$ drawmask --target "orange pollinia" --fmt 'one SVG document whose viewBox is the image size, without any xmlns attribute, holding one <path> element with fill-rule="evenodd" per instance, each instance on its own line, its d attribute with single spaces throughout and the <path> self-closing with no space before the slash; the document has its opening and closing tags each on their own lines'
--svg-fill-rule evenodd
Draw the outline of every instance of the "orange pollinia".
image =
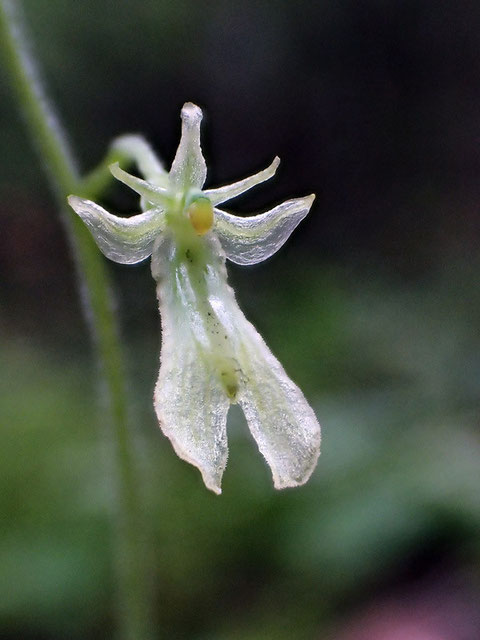
<svg viewBox="0 0 480 640">
<path fill-rule="evenodd" d="M 214 220 L 214 213 L 213 206 L 209 199 L 204 197 L 199 197 L 187 208 L 187 213 L 190 219 L 192 225 L 198 235 L 203 235 L 209 231 L 212 228 Z"/>
</svg>

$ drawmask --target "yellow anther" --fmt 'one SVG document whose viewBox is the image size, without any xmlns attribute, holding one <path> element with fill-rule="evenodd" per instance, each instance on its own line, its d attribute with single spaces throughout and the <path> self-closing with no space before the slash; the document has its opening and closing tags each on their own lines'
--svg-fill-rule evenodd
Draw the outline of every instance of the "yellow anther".
<svg viewBox="0 0 480 640">
<path fill-rule="evenodd" d="M 212 228 L 214 219 L 213 208 L 212 204 L 208 198 L 200 197 L 193 202 L 187 209 L 187 213 L 193 227 L 198 235 L 203 235 L 209 231 Z"/>
</svg>

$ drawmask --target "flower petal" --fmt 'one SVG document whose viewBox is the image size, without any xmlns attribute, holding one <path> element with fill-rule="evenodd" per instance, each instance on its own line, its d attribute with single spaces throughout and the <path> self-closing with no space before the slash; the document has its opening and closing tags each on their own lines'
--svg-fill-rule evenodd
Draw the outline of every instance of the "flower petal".
<svg viewBox="0 0 480 640">
<path fill-rule="evenodd" d="M 235 183 L 218 188 L 206 190 L 203 191 L 203 195 L 209 198 L 213 205 L 219 204 L 225 202 L 238 196 L 255 186 L 271 178 L 275 173 L 281 160 L 277 157 L 275 157 L 272 163 L 265 169 L 252 176 L 246 178 Z"/>
<path fill-rule="evenodd" d="M 148 202 L 164 207 L 168 206 L 170 199 L 166 188 L 158 187 L 152 183 L 132 175 L 121 169 L 117 161 L 109 166 L 112 176 L 135 191 Z"/>
<path fill-rule="evenodd" d="M 270 351 L 252 324 L 247 321 L 238 305 L 233 291 L 226 282 L 226 274 L 222 268 L 207 272 L 208 297 L 232 348 L 237 366 L 237 378 L 239 385 L 234 401 L 239 403 L 243 410 L 250 430 L 272 471 L 275 487 L 279 489 L 303 484 L 307 481 L 316 465 L 320 450 L 320 426 L 314 413 L 299 388 L 291 381 L 278 361 Z"/>
<path fill-rule="evenodd" d="M 69 196 L 68 201 L 70 205 L 90 229 L 96 243 L 102 252 L 110 259 L 118 263 L 129 264 L 138 263 L 151 255 L 155 239 L 165 226 L 165 215 L 163 210 L 157 207 L 149 210 L 144 213 L 128 218 L 122 218 L 111 214 L 94 202 L 74 196 Z"/>
<path fill-rule="evenodd" d="M 248 217 L 235 216 L 215 208 L 215 223 L 214 227 L 228 259 L 237 264 L 253 264 L 263 261 L 275 253 L 286 241 L 294 229 L 307 214 L 316 196 L 312 195 L 287 201 L 264 213 Z"/>
<path fill-rule="evenodd" d="M 238 401 L 243 410 L 250 430 L 272 471 L 274 486 L 279 489 L 301 485 L 307 481 L 315 468 L 320 452 L 321 431 L 316 416 L 300 390 L 289 378 L 279 362 L 270 351 L 261 337 L 252 325 L 244 318 L 243 327 L 243 355 L 240 361 L 246 380 L 244 388 L 239 395 Z"/>
<path fill-rule="evenodd" d="M 147 141 L 141 135 L 135 134 L 128 134 L 119 137 L 112 143 L 112 149 L 123 154 L 135 162 L 140 172 L 146 180 L 160 186 L 168 186 L 168 175 L 164 168 L 162 163 L 156 155 Z"/>
<path fill-rule="evenodd" d="M 208 358 L 192 332 L 191 321 L 184 306 L 170 286 L 171 281 L 157 286 L 162 322 L 162 342 L 160 371 L 154 394 L 154 405 L 162 431 L 171 441 L 178 456 L 197 467 L 201 472 L 205 485 L 217 494 L 221 494 L 221 479 L 226 465 L 228 452 L 227 447 L 226 424 L 228 410 L 230 403 Z"/>
<path fill-rule="evenodd" d="M 202 152 L 200 142 L 200 126 L 203 115 L 201 109 L 197 106 L 191 103 L 185 103 L 181 111 L 182 125 L 182 132 L 179 146 L 169 174 L 171 182 L 179 188 L 184 189 L 195 187 L 200 189 L 204 184 L 207 172 L 206 165 Z"/>
</svg>

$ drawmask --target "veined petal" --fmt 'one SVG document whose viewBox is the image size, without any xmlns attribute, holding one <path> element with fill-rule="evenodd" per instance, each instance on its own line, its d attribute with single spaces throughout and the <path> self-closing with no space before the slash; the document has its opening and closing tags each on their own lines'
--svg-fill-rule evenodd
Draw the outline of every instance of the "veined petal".
<svg viewBox="0 0 480 640">
<path fill-rule="evenodd" d="M 295 228 L 307 214 L 316 196 L 312 195 L 301 198 L 289 200 L 266 212 L 258 215 L 247 217 L 236 216 L 215 208 L 215 220 L 214 229 L 219 238 L 228 259 L 237 264 L 253 264 L 263 261 L 275 253 L 286 241 Z"/>
<path fill-rule="evenodd" d="M 250 430 L 272 471 L 274 486 L 279 489 L 301 485 L 307 481 L 315 468 L 320 452 L 321 433 L 320 426 L 314 413 L 301 391 L 289 378 L 279 362 L 270 351 L 261 337 L 252 325 L 245 318 L 242 327 L 243 337 L 240 362 L 247 381 L 244 388 L 239 395 L 238 401 L 244 412 Z"/>
<path fill-rule="evenodd" d="M 233 290 L 228 285 L 223 267 L 216 269 L 210 269 L 207 273 L 208 296 L 232 348 L 238 369 L 237 377 L 239 386 L 234 401 L 239 403 L 243 410 L 250 430 L 272 471 L 275 487 L 279 489 L 304 484 L 314 470 L 320 451 L 321 431 L 316 416 L 300 390 L 289 378 L 279 362 L 270 351 L 252 324 L 248 322 L 237 304 Z"/>
<path fill-rule="evenodd" d="M 69 196 L 68 201 L 70 205 L 90 229 L 96 243 L 102 252 L 110 259 L 118 263 L 129 264 L 138 263 L 151 255 L 155 239 L 165 227 L 165 215 L 163 210 L 157 207 L 138 215 L 127 218 L 122 218 L 111 214 L 94 202 L 74 196 Z"/>
<path fill-rule="evenodd" d="M 160 371 L 154 394 L 154 405 L 161 429 L 170 440 L 178 456 L 197 467 L 201 472 L 205 485 L 217 494 L 221 494 L 221 479 L 226 465 L 228 452 L 227 447 L 226 424 L 228 409 L 230 403 L 208 358 L 193 332 L 188 312 L 171 287 L 172 283 L 165 281 L 157 286 L 162 322 L 162 339 Z"/>
<path fill-rule="evenodd" d="M 125 155 L 135 162 L 140 172 L 147 181 L 152 182 L 158 186 L 168 186 L 168 175 L 164 168 L 162 163 L 146 140 L 141 135 L 135 134 L 128 134 L 119 137 L 112 143 L 112 149 Z"/>
<path fill-rule="evenodd" d="M 219 204 L 225 202 L 238 196 L 255 186 L 271 178 L 275 173 L 279 165 L 280 161 L 279 157 L 275 157 L 271 164 L 265 169 L 251 176 L 237 182 L 218 188 L 206 190 L 203 191 L 203 195 L 209 198 L 213 205 Z"/>
<path fill-rule="evenodd" d="M 148 202 L 152 204 L 159 205 L 163 207 L 167 206 L 169 202 L 169 196 L 166 188 L 157 186 L 140 178 L 132 175 L 120 168 L 119 162 L 111 164 L 109 168 L 113 176 L 121 182 L 128 186 Z"/>
<path fill-rule="evenodd" d="M 169 174 L 171 182 L 180 189 L 186 189 L 194 187 L 201 189 L 205 181 L 207 170 L 200 143 L 200 126 L 203 115 L 201 109 L 197 106 L 191 103 L 185 103 L 181 111 L 182 127 L 181 139 Z"/>
</svg>

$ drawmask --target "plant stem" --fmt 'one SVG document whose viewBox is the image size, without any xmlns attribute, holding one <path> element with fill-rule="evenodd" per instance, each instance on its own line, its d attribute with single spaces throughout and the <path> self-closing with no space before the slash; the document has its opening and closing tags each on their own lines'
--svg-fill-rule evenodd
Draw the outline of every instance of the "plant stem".
<svg viewBox="0 0 480 640">
<path fill-rule="evenodd" d="M 33 60 L 27 53 L 25 39 L 18 21 L 14 15 L 14 3 L 10 0 L 0 0 L 0 44 L 6 69 L 18 102 L 23 111 L 29 132 L 49 177 L 65 226 L 68 239 L 73 249 L 81 287 L 86 293 L 87 303 L 86 314 L 89 320 L 108 394 L 110 414 L 114 429 L 118 503 L 117 550 L 118 629 L 121 640 L 145 640 L 151 637 L 150 605 L 147 582 L 147 559 L 135 450 L 128 428 L 126 397 L 126 381 L 124 359 L 116 322 L 109 279 L 104 262 L 87 229 L 76 215 L 66 207 L 66 197 L 71 193 L 93 197 L 94 192 L 106 186 L 102 171 L 84 181 L 80 178 L 71 154 L 40 84 Z"/>
</svg>

